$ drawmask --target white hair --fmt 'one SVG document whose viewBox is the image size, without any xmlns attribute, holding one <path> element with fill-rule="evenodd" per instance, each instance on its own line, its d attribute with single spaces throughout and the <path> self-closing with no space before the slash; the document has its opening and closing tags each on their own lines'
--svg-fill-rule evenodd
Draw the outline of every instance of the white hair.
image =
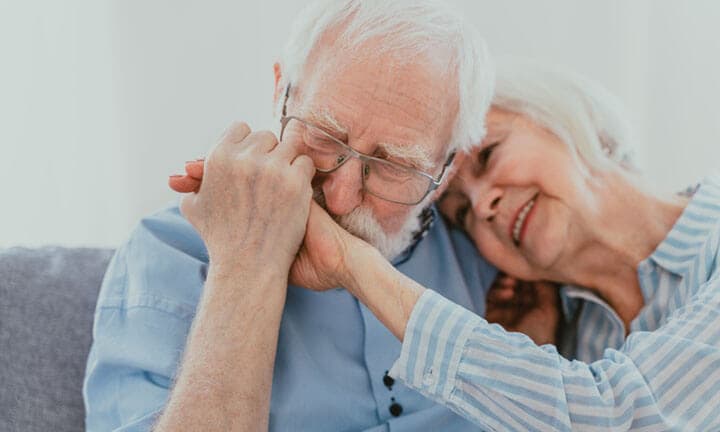
<svg viewBox="0 0 720 432">
<path fill-rule="evenodd" d="M 382 38 L 381 52 L 406 61 L 431 60 L 438 49 L 449 56 L 449 64 L 442 65 L 457 79 L 458 110 L 448 150 L 468 150 L 481 141 L 485 133 L 484 119 L 491 101 L 494 82 L 494 68 L 483 39 L 457 12 L 444 2 L 432 0 L 317 0 L 306 6 L 294 21 L 280 61 L 282 69 L 282 84 L 294 83 L 301 80 L 306 61 L 319 39 L 329 31 L 337 31 L 338 35 L 333 42 L 344 48 L 357 48 L 370 39 Z"/>
<path fill-rule="evenodd" d="M 497 79 L 493 106 L 524 115 L 552 132 L 568 145 L 575 149 L 580 157 L 584 159 L 589 166 L 599 168 L 609 160 L 628 169 L 637 169 L 634 163 L 631 142 L 630 128 L 624 108 L 617 98 L 597 83 L 561 67 L 548 65 L 535 61 L 508 57 L 499 59 L 497 65 Z"/>
</svg>

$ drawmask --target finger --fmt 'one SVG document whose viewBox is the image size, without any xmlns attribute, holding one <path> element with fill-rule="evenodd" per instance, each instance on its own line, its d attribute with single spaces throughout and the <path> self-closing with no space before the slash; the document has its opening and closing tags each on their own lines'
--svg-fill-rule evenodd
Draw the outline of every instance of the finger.
<svg viewBox="0 0 720 432">
<path fill-rule="evenodd" d="M 500 287 L 496 287 L 488 291 L 487 297 L 487 301 L 495 303 L 502 302 L 507 302 L 512 301 L 515 295 L 515 292 L 513 288 Z"/>
<path fill-rule="evenodd" d="M 298 155 L 291 164 L 291 166 L 301 171 L 304 177 L 308 182 L 314 177 L 316 169 L 313 162 L 311 158 L 305 155 Z"/>
<path fill-rule="evenodd" d="M 201 182 L 198 180 L 188 176 L 177 175 L 169 176 L 168 184 L 170 188 L 177 192 L 184 193 L 196 192 L 199 190 Z"/>
<path fill-rule="evenodd" d="M 263 154 L 271 152 L 278 144 L 278 140 L 274 133 L 267 131 L 257 131 L 259 132 L 254 132 L 247 136 L 243 142 L 243 147 L 247 147 L 251 152 L 256 153 Z"/>
<path fill-rule="evenodd" d="M 518 283 L 520 281 L 510 276 L 504 275 L 501 277 L 499 277 L 497 282 L 500 286 L 504 287 L 511 288 L 515 287 Z"/>
<path fill-rule="evenodd" d="M 235 122 L 226 130 L 219 144 L 215 146 L 208 156 L 210 159 L 217 158 L 217 153 L 229 155 L 233 154 L 247 145 L 247 138 L 252 132 L 249 126 L 243 122 Z"/>
<path fill-rule="evenodd" d="M 300 144 L 300 140 L 293 140 L 285 139 L 276 146 L 273 152 L 274 156 L 281 159 L 289 161 L 294 161 L 295 159 L 301 152 L 302 145 Z"/>
<path fill-rule="evenodd" d="M 233 122 L 223 134 L 220 142 L 225 143 L 236 144 L 242 142 L 251 132 L 251 130 L 247 123 L 241 122 Z"/>
<path fill-rule="evenodd" d="M 186 162 L 185 167 L 186 174 L 191 177 L 197 180 L 202 180 L 204 172 L 204 160 L 197 160 L 195 161 L 190 161 Z"/>
</svg>

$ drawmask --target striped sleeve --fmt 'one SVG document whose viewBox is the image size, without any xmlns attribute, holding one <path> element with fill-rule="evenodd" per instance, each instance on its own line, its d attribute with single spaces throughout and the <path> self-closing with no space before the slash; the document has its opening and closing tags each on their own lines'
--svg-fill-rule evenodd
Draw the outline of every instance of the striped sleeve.
<svg viewBox="0 0 720 432">
<path fill-rule="evenodd" d="M 567 431 L 576 430 L 720 430 L 720 401 L 716 396 L 720 390 L 720 297 L 717 283 L 703 295 L 675 312 L 665 325 L 655 332 L 633 332 L 620 350 L 606 350 L 602 359 L 590 364 L 563 359 L 552 345 L 537 346 L 525 335 L 507 332 L 428 289 L 418 301 L 408 323 L 401 353 L 389 374 L 430 398 L 443 404 L 489 430 Z"/>
</svg>

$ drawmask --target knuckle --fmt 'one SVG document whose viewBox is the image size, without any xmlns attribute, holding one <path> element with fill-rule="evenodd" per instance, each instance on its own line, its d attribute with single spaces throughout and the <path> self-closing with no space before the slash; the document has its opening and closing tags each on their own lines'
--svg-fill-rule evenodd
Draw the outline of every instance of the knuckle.
<svg viewBox="0 0 720 432">
<path fill-rule="evenodd" d="M 251 135 L 256 142 L 261 143 L 265 143 L 274 145 L 278 142 L 277 138 L 273 132 L 266 130 L 262 130 L 252 133 Z"/>
<path fill-rule="evenodd" d="M 225 133 L 223 141 L 239 141 L 243 139 L 251 133 L 251 129 L 247 123 L 239 121 L 234 121 L 230 126 Z"/>
<path fill-rule="evenodd" d="M 285 181 L 285 187 L 287 188 L 288 192 L 295 196 L 304 195 L 304 191 L 309 188 L 309 184 L 302 179 L 294 176 L 286 176 Z"/>
</svg>

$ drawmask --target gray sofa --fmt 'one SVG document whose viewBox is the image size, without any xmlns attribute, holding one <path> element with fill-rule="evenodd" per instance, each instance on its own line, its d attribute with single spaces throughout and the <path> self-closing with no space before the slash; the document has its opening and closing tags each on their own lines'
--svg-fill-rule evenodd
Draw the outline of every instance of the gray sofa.
<svg viewBox="0 0 720 432">
<path fill-rule="evenodd" d="M 35 249 L 11 248 L 0 251 L 0 432 L 84 431 L 84 413 L 81 389 L 86 357 L 90 346 L 94 307 L 102 278 L 113 251 L 108 249 L 86 249 L 49 248 Z"/>
</svg>

